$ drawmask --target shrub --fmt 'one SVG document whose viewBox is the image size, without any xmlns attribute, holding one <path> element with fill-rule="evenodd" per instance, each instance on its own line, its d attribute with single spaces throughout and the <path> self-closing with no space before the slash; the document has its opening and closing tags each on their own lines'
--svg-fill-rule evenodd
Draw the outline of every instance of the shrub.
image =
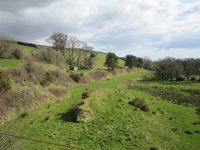
<svg viewBox="0 0 200 150">
<path fill-rule="evenodd" d="M 33 89 L 29 87 L 26 87 L 22 89 L 20 97 L 21 97 L 21 100 L 26 101 L 29 99 L 34 99 L 36 96 L 36 94 Z"/>
<path fill-rule="evenodd" d="M 12 52 L 12 56 L 17 59 L 22 59 L 24 54 L 23 53 L 20 49 L 16 49 Z"/>
<path fill-rule="evenodd" d="M 27 78 L 27 73 L 25 69 L 23 68 L 25 67 L 17 67 L 19 68 L 6 69 L 6 73 L 10 75 L 13 81 L 18 82 L 22 82 L 26 80 Z"/>
<path fill-rule="evenodd" d="M 90 93 L 89 92 L 86 92 L 82 93 L 82 99 L 85 99 L 89 97 L 90 95 Z"/>
<path fill-rule="evenodd" d="M 90 72 L 89 75 L 92 79 L 96 80 L 100 80 L 104 78 L 108 75 L 106 72 L 100 71 L 96 71 L 94 72 Z"/>
<path fill-rule="evenodd" d="M 195 76 L 191 76 L 190 80 L 192 81 L 196 81 L 197 80 Z"/>
<path fill-rule="evenodd" d="M 28 75 L 28 80 L 32 81 L 36 83 L 39 83 L 44 79 L 45 75 L 45 71 L 41 65 L 37 65 L 32 63 L 29 63 L 25 65 L 24 68 L 26 71 Z"/>
<path fill-rule="evenodd" d="M 182 76 L 178 76 L 176 79 L 176 81 L 184 81 L 186 79 Z"/>
<path fill-rule="evenodd" d="M 71 110 L 71 113 L 75 122 L 80 123 L 84 123 L 92 119 L 93 118 L 93 114 L 91 110 L 84 108 L 81 107 L 86 104 L 85 103 L 84 101 L 83 101 L 78 102 Z"/>
<path fill-rule="evenodd" d="M 137 98 L 133 99 L 133 100 L 129 102 L 129 104 L 136 107 L 145 112 L 149 112 L 149 108 L 145 101 L 142 99 Z"/>
<path fill-rule="evenodd" d="M 3 58 L 11 58 L 22 59 L 24 55 L 23 56 L 23 51 L 20 49 L 19 48 L 16 42 L 16 41 L 13 40 L 13 39 L 6 37 L 0 37 L 0 57 Z"/>
<path fill-rule="evenodd" d="M 5 73 L 1 71 L 0 72 L 0 92 L 5 91 L 7 91 L 11 89 L 11 81 L 9 76 Z"/>
<path fill-rule="evenodd" d="M 8 37 L 4 37 L 0 36 L 0 58 L 8 58 L 9 54 L 10 55 L 12 48 L 15 43 L 13 39 L 12 41 L 12 39 Z"/>
<path fill-rule="evenodd" d="M 52 81 L 53 83 L 53 79 L 50 73 L 48 71 L 45 75 L 44 79 L 39 83 L 43 86 L 48 86 Z"/>
<path fill-rule="evenodd" d="M 91 111 L 89 110 L 84 110 L 80 108 L 78 109 L 77 110 L 76 122 L 80 123 L 84 123 L 92 119 L 93 115 Z"/>
<path fill-rule="evenodd" d="M 0 122 L 4 120 L 4 119 L 12 113 L 9 112 L 14 112 L 12 111 L 17 109 L 19 110 L 21 106 L 20 93 L 18 92 L 14 92 L 10 90 L 11 91 L 3 92 L 3 94 L 0 94 Z"/>
<path fill-rule="evenodd" d="M 77 73 L 73 73 L 69 76 L 76 82 L 79 83 L 81 75 Z"/>
<path fill-rule="evenodd" d="M 39 50 L 37 54 L 36 55 L 36 59 L 37 59 L 42 62 L 48 63 L 49 64 L 53 64 L 59 66 L 60 66 L 60 65 L 65 63 L 64 58 L 61 52 L 51 49 L 45 49 L 43 50 Z"/>
</svg>

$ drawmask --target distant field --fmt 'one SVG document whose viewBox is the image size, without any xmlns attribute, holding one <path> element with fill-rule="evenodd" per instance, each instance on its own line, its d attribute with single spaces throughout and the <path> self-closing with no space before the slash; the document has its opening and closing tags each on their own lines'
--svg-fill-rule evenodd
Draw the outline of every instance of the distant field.
<svg viewBox="0 0 200 150">
<path fill-rule="evenodd" d="M 11 68 L 19 66 L 25 64 L 25 60 L 10 59 L 0 59 L 0 68 Z"/>
<path fill-rule="evenodd" d="M 34 52 L 36 49 L 36 48 L 29 46 L 18 45 L 20 48 L 21 49 L 25 52 L 30 53 Z"/>
</svg>

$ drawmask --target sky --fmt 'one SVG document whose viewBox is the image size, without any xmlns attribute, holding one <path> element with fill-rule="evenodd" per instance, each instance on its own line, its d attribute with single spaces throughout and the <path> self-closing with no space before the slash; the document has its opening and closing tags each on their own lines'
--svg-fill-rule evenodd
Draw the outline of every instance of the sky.
<svg viewBox="0 0 200 150">
<path fill-rule="evenodd" d="M 4 35 L 12 37 L 17 40 L 25 41 L 40 44 L 47 44 L 46 39 L 54 32 L 60 32 L 78 37 L 80 40 L 85 41 L 94 47 L 96 50 L 106 52 L 115 52 L 117 55 L 122 56 L 129 54 L 135 55 L 139 57 L 143 57 L 147 56 L 154 60 L 155 60 L 169 56 L 179 58 L 200 58 L 200 0 L 105 0 L 107 1 L 99 0 L 33 0 L 0 0 L 0 35 Z"/>
</svg>

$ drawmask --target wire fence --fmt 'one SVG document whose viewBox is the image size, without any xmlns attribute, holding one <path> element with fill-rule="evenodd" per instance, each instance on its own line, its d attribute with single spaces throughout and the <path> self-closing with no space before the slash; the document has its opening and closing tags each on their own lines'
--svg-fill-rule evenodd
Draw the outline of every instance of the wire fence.
<svg viewBox="0 0 200 150">
<path fill-rule="evenodd" d="M 87 149 L 80 148 L 73 145 L 67 144 L 62 144 L 50 141 L 47 141 L 35 139 L 28 137 L 17 135 L 13 133 L 2 131 L 0 131 L 0 150 L 11 150 L 15 149 L 15 150 L 19 149 L 23 149 L 20 144 L 20 139 L 23 140 L 25 140 L 33 142 L 37 144 L 41 144 L 51 146 L 49 145 L 62 148 L 66 149 L 75 150 L 85 150 Z"/>
</svg>

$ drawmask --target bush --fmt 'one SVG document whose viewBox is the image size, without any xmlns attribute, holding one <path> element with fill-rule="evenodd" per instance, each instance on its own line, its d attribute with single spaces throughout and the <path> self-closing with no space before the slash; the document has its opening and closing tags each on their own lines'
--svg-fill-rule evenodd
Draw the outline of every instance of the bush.
<svg viewBox="0 0 200 150">
<path fill-rule="evenodd" d="M 190 80 L 192 81 L 196 81 L 197 80 L 195 76 L 191 76 Z"/>
<path fill-rule="evenodd" d="M 16 49 L 12 52 L 12 56 L 17 59 L 22 59 L 24 54 L 23 53 L 20 49 Z"/>
<path fill-rule="evenodd" d="M 11 58 L 22 59 L 23 57 L 23 51 L 20 49 L 19 48 L 16 42 L 10 38 L 6 37 L 0 37 L 0 57 L 3 58 Z"/>
<path fill-rule="evenodd" d="M 93 72 L 90 72 L 89 75 L 92 79 L 96 80 L 100 80 L 104 78 L 108 75 L 108 73 L 101 71 L 97 71 Z"/>
<path fill-rule="evenodd" d="M 8 57 L 11 53 L 12 48 L 15 43 L 14 40 L 10 39 L 12 38 L 6 37 L 2 37 L 1 35 L 0 40 L 0 58 L 8 58 Z"/>
<path fill-rule="evenodd" d="M 14 109 L 15 110 L 14 108 L 17 108 L 19 111 L 20 105 L 21 107 L 20 101 L 21 103 L 19 92 L 14 92 L 10 90 L 10 91 L 5 92 L 2 94 L 0 94 L 0 123 L 2 122 L 9 117 L 9 115 L 13 114 Z"/>
<path fill-rule="evenodd" d="M 44 79 L 45 75 L 45 71 L 41 65 L 31 64 L 33 63 L 29 63 L 25 65 L 24 68 L 27 73 L 28 78 L 26 78 L 30 81 L 32 81 L 36 83 L 39 83 Z"/>
<path fill-rule="evenodd" d="M 89 97 L 90 95 L 90 93 L 89 92 L 86 92 L 82 93 L 82 99 L 85 99 Z"/>
<path fill-rule="evenodd" d="M 26 87 L 22 89 L 20 97 L 22 101 L 27 101 L 29 99 L 34 99 L 36 96 L 36 94 L 33 89 L 29 87 Z"/>
<path fill-rule="evenodd" d="M 9 76 L 5 73 L 1 71 L 0 72 L 0 92 L 5 91 L 7 91 L 11 89 L 11 81 Z"/>
<path fill-rule="evenodd" d="M 36 59 L 37 59 L 42 62 L 48 63 L 49 64 L 53 64 L 59 66 L 65 63 L 64 58 L 61 52 L 51 49 L 46 49 L 44 50 L 39 50 L 37 54 L 36 55 Z"/>
<path fill-rule="evenodd" d="M 133 99 L 133 100 L 129 102 L 129 104 L 136 107 L 145 112 L 149 112 L 149 110 L 148 106 L 144 100 L 137 98 Z"/>
<path fill-rule="evenodd" d="M 52 81 L 53 83 L 53 79 L 50 73 L 48 71 L 45 75 L 44 79 L 39 83 L 43 86 L 48 86 Z"/>
<path fill-rule="evenodd" d="M 80 81 L 80 79 L 81 75 L 77 73 L 73 73 L 69 76 L 76 82 L 79 83 Z"/>
<path fill-rule="evenodd" d="M 71 109 L 69 113 L 71 117 L 72 117 L 74 122 L 80 123 L 84 123 L 92 119 L 93 117 L 93 112 L 91 110 L 84 108 L 83 109 L 83 105 L 85 105 L 85 102 L 83 101 L 78 102 L 72 109 Z"/>
<path fill-rule="evenodd" d="M 176 79 L 176 81 L 184 81 L 186 79 L 182 76 L 178 76 Z"/>
<path fill-rule="evenodd" d="M 27 80 L 27 73 L 25 69 L 23 68 L 25 67 L 18 67 L 16 68 L 6 69 L 6 73 L 10 75 L 13 81 L 19 83 L 20 81 L 20 83 Z"/>
</svg>

